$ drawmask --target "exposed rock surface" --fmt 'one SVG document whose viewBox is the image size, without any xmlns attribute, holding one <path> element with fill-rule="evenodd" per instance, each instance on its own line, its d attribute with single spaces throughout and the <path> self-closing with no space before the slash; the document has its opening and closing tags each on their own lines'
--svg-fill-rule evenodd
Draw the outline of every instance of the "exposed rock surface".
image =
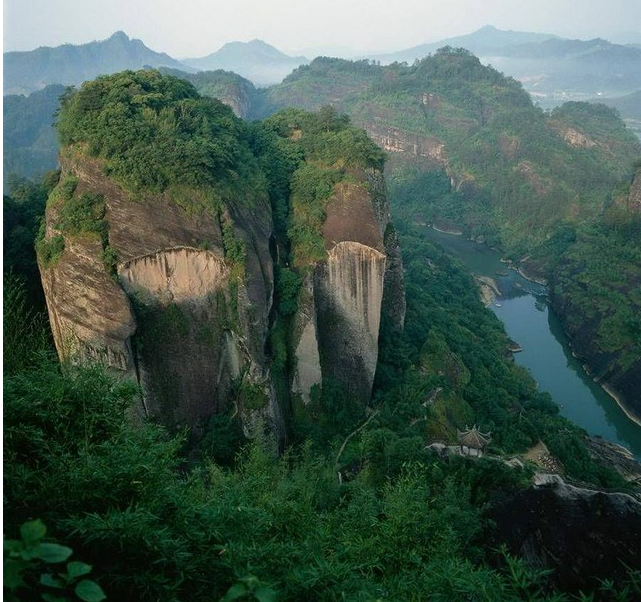
<svg viewBox="0 0 641 602">
<path fill-rule="evenodd" d="M 54 336 L 60 355 L 79 361 L 97 359 L 116 371 L 139 382 L 143 392 L 141 411 L 173 427 L 188 426 L 197 434 L 211 415 L 233 409 L 241 414 L 247 432 L 260 416 L 282 435 L 282 422 L 265 351 L 273 298 L 273 261 L 268 244 L 272 233 L 271 212 L 266 195 L 259 191 L 250 202 L 229 203 L 219 212 L 199 208 L 197 197 L 182 199 L 180 206 L 168 193 L 133 196 L 104 174 L 102 163 L 70 148 L 62 155 L 62 178 L 76 177 L 75 196 L 91 193 L 104 197 L 107 240 L 97 235 L 65 235 L 65 249 L 59 260 L 41 269 Z M 377 363 L 379 333 L 383 311 L 390 329 L 402 329 L 405 315 L 402 262 L 396 233 L 390 222 L 383 174 L 376 169 L 354 169 L 335 189 L 327 204 L 322 233 L 327 257 L 308 268 L 305 272 L 292 334 L 296 368 L 290 376 L 293 391 L 308 403 L 313 386 L 332 381 L 361 404 L 369 402 Z M 231 226 L 234 239 L 242 242 L 245 259 L 241 268 L 226 258 L 224 229 Z M 57 206 L 52 202 L 47 212 L 47 237 L 59 236 Z M 117 256 L 114 275 L 109 274 L 103 262 L 105 243 Z"/>
<path fill-rule="evenodd" d="M 584 133 L 579 131 L 574 128 L 563 125 L 559 125 L 557 130 L 559 134 L 563 139 L 566 142 L 571 146 L 582 148 L 593 148 L 597 143 Z"/>
<path fill-rule="evenodd" d="M 53 336 L 61 358 L 76 358 L 82 361 L 97 360 L 133 376 L 134 362 L 130 340 L 136 329 L 136 321 L 126 294 L 105 270 L 101 260 L 102 246 L 98 237 L 84 237 L 66 241 L 65 251 L 56 265 L 49 269 L 41 270 L 43 286 L 45 292 Z"/>
<path fill-rule="evenodd" d="M 54 265 L 41 269 L 54 336 L 60 355 L 82 360 L 86 358 L 99 358 L 108 366 L 130 376 L 136 376 L 143 388 L 143 403 L 146 413 L 172 426 L 186 425 L 197 430 L 210 415 L 225 410 L 240 397 L 230 396 L 234 386 L 253 386 L 251 413 L 261 412 L 279 431 L 280 416 L 272 392 L 264 348 L 273 293 L 272 260 L 269 251 L 271 213 L 266 195 L 258 191 L 246 206 L 239 202 L 219 215 L 206 210 L 184 210 L 164 194 L 135 198 L 103 174 L 100 162 L 69 151 L 61 157 L 63 178 L 71 174 L 79 179 L 74 195 L 90 192 L 104 195 L 109 247 L 117 253 L 117 278 L 110 277 L 102 262 L 102 243 L 98 236 L 65 236 L 65 251 Z M 244 278 L 231 275 L 231 264 L 225 259 L 221 222 L 225 220 L 233 224 L 233 236 L 245 245 Z M 48 237 L 56 233 L 57 217 L 55 207 L 47 208 Z"/>
<path fill-rule="evenodd" d="M 317 263 L 304 279 L 294 326 L 294 345 L 297 367 L 293 377 L 294 389 L 306 403 L 310 401 L 310 387 L 322 383 L 324 378 L 331 378 L 353 397 L 363 403 L 368 401 L 371 393 L 378 354 L 378 340 L 381 316 L 384 306 L 393 328 L 402 328 L 405 312 L 401 263 L 397 237 L 390 223 L 382 172 L 361 170 L 353 174 L 357 180 L 338 184 L 327 206 L 323 234 L 327 255 L 325 260 Z"/>
<path fill-rule="evenodd" d="M 417 157 L 421 157 L 433 160 L 440 167 L 449 168 L 445 147 L 444 143 L 435 137 L 413 134 L 394 127 L 383 127 L 372 124 L 367 124 L 366 128 L 371 138 L 385 150 L 392 153 L 405 153 Z"/>
<path fill-rule="evenodd" d="M 620 580 L 626 576 L 624 563 L 633 569 L 641 569 L 641 502 L 628 494 L 589 490 L 567 484 L 556 474 L 537 475 L 534 486 L 494 503 L 487 516 L 497 524 L 497 543 L 506 543 L 510 551 L 519 555 L 532 565 L 554 569 L 552 580 L 564 589 L 577 590 L 590 590 L 598 588 L 598 578 Z"/>
<path fill-rule="evenodd" d="M 219 100 L 225 104 L 231 107 L 236 116 L 246 120 L 249 116 L 252 109 L 252 100 L 248 92 L 244 87 L 238 86 L 230 86 L 226 93 L 220 94 L 218 96 Z"/>
<path fill-rule="evenodd" d="M 641 464 L 637 461 L 629 450 L 621 446 L 598 437 L 594 437 L 586 436 L 585 440 L 588 451 L 592 457 L 598 461 L 606 463 L 610 467 L 617 471 L 624 479 L 634 484 L 641 485 Z"/>
<path fill-rule="evenodd" d="M 499 290 L 495 280 L 486 276 L 473 275 L 474 278 L 479 288 L 480 299 L 484 306 L 488 307 L 492 305 L 497 297 L 501 296 L 500 290 Z"/>
<path fill-rule="evenodd" d="M 347 392 L 364 403 L 370 399 L 378 354 L 378 339 L 383 293 L 386 256 L 380 250 L 352 241 L 342 241 L 329 250 L 327 261 L 317 265 L 314 271 L 314 292 L 321 368 L 324 373 L 343 385 Z"/>
</svg>

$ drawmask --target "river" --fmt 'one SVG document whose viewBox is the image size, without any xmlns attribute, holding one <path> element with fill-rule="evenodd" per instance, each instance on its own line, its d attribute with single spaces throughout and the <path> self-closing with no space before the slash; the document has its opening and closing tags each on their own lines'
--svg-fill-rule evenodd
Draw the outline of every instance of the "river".
<svg viewBox="0 0 641 602">
<path fill-rule="evenodd" d="M 500 254 L 485 245 L 466 240 L 464 236 L 450 235 L 425 227 L 425 237 L 439 244 L 458 259 L 475 275 L 492 277 L 495 281 L 501 294 L 490 307 L 502 322 L 509 337 L 519 344 L 524 350 L 514 354 L 515 362 L 527 368 L 542 390 L 548 392 L 559 406 L 561 414 L 586 430 L 589 434 L 601 436 L 605 439 L 628 448 L 637 459 L 641 461 L 641 426 L 630 420 L 611 397 L 585 373 L 580 361 L 573 356 L 569 344 L 558 318 L 548 305 L 545 287 L 529 281 L 500 261 Z"/>
</svg>

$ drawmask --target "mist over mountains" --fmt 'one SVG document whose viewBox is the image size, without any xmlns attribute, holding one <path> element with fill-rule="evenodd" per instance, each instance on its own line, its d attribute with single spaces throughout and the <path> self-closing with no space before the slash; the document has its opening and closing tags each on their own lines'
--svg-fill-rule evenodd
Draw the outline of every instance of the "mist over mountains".
<svg viewBox="0 0 641 602">
<path fill-rule="evenodd" d="M 473 33 L 413 47 L 402 51 L 368 57 L 386 64 L 397 62 L 414 62 L 444 46 L 463 47 L 478 56 L 484 64 L 490 64 L 499 71 L 520 81 L 528 92 L 544 106 L 549 108 L 567 100 L 587 100 L 595 95 L 616 96 L 633 92 L 641 87 L 641 48 L 633 45 L 615 44 L 600 38 L 589 40 L 570 40 L 547 34 L 499 30 L 491 26 L 486 26 Z"/>
<path fill-rule="evenodd" d="M 303 56 L 291 57 L 261 40 L 256 39 L 249 42 L 231 42 L 226 44 L 216 52 L 201 58 L 184 59 L 183 63 L 198 70 L 214 70 L 221 69 L 234 72 L 248 79 L 258 86 L 269 86 L 280 82 L 294 69 L 300 65 L 309 63 L 309 59 Z"/>
<path fill-rule="evenodd" d="M 545 106 L 553 106 L 565 100 L 588 99 L 596 96 L 613 97 L 631 93 L 641 88 L 641 49 L 637 44 L 622 45 L 598 38 L 591 40 L 569 40 L 551 34 L 502 30 L 488 25 L 472 33 L 383 54 L 373 54 L 360 57 L 386 64 L 419 60 L 445 46 L 465 48 L 500 71 L 519 80 L 530 93 Z M 54 48 L 42 47 L 28 52 L 8 52 L 4 54 L 4 94 L 27 94 L 51 84 L 77 85 L 98 75 L 146 67 L 166 67 L 191 72 L 221 69 L 234 72 L 250 80 L 255 86 L 264 87 L 279 83 L 294 69 L 311 61 L 303 56 L 290 56 L 258 38 L 247 42 L 233 41 L 207 56 L 178 60 L 166 54 L 150 50 L 141 40 L 131 39 L 120 30 L 106 40 L 75 46 L 67 44 Z"/>
</svg>

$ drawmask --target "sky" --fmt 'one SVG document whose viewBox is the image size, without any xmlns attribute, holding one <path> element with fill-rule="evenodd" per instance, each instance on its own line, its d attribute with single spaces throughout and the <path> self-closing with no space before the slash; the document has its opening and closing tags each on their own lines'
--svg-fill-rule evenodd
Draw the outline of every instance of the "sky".
<svg viewBox="0 0 641 602">
<path fill-rule="evenodd" d="M 153 50 L 166 52 L 176 58 L 199 57 L 212 53 L 227 42 L 262 39 L 289 54 L 351 56 L 404 49 L 415 45 L 469 33 L 488 24 L 504 29 L 550 33 L 564 37 L 586 39 L 601 37 L 621 42 L 632 41 L 641 42 L 641 0 L 119 0 L 4 0 L 4 51 L 33 49 L 40 46 L 55 46 L 65 43 L 79 44 L 105 39 L 118 30 L 140 39 Z"/>
</svg>

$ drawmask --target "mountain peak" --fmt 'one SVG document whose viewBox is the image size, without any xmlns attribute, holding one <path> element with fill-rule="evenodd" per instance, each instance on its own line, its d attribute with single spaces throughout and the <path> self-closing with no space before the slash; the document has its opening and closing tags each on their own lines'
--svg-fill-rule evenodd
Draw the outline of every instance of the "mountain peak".
<svg viewBox="0 0 641 602">
<path fill-rule="evenodd" d="M 290 57 L 275 47 L 260 39 L 253 39 L 253 40 L 246 42 L 235 41 L 226 43 L 214 54 L 223 53 L 236 53 L 244 55 L 249 52 L 257 52 L 275 59 L 290 58 Z"/>
<path fill-rule="evenodd" d="M 123 31 L 119 30 L 115 32 L 107 39 L 109 40 L 113 40 L 130 41 L 130 39 L 128 35 Z"/>
<path fill-rule="evenodd" d="M 25 94 L 42 88 L 48 83 L 59 83 L 65 85 L 77 85 L 98 75 L 113 73 L 127 69 L 136 70 L 148 65 L 154 67 L 165 66 L 184 70 L 185 66 L 165 54 L 156 52 L 146 47 L 141 40 L 131 38 L 124 32 L 119 30 L 106 39 L 75 45 L 68 44 L 52 48 L 41 48 L 33 51 L 14 53 L 4 53 L 4 94 Z"/>
<path fill-rule="evenodd" d="M 256 38 L 245 43 L 249 46 L 253 46 L 268 47 L 273 48 L 273 46 L 272 46 L 263 40 Z"/>
<path fill-rule="evenodd" d="M 234 72 L 252 81 L 255 85 L 262 86 L 272 85 L 279 82 L 295 68 L 309 61 L 304 57 L 293 57 L 288 55 L 261 39 L 253 39 L 247 42 L 235 41 L 226 43 L 219 50 L 205 57 L 188 59 L 184 59 L 184 64 L 199 70 L 212 70 L 221 69 Z"/>
</svg>

